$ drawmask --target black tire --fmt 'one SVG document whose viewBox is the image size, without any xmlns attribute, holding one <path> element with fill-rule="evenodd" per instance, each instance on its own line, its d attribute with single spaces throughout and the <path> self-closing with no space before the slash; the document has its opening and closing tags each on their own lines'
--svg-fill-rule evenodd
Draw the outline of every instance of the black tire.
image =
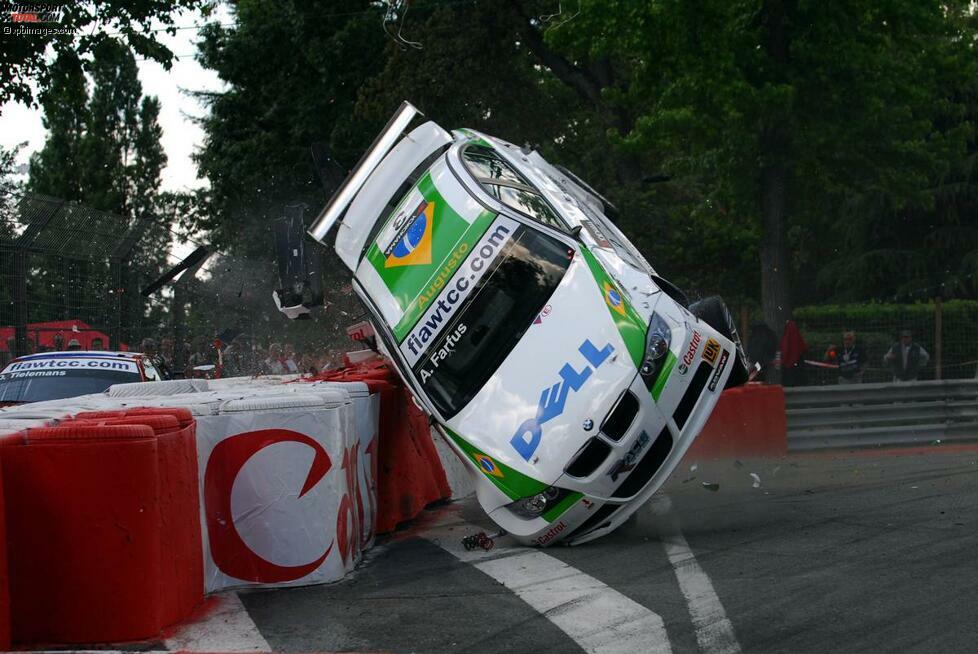
<svg viewBox="0 0 978 654">
<path fill-rule="evenodd" d="M 736 354 L 732 369 L 725 387 L 730 388 L 743 385 L 748 381 L 749 371 L 744 350 L 731 313 L 723 301 L 719 296 L 710 296 L 689 305 L 688 309 L 695 316 L 701 319 L 735 344 L 736 348 Z"/>
</svg>

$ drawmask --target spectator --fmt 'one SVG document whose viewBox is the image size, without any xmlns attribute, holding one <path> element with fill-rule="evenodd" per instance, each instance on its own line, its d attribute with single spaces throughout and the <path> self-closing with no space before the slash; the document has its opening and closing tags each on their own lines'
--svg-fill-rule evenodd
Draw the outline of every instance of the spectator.
<svg viewBox="0 0 978 654">
<path fill-rule="evenodd" d="M 163 337 L 160 341 L 160 346 L 159 355 L 162 361 L 164 361 L 168 368 L 173 369 L 175 364 L 174 341 L 172 337 Z"/>
<path fill-rule="evenodd" d="M 800 386 L 805 384 L 804 356 L 808 347 L 795 322 L 790 319 L 786 321 L 780 345 L 782 373 L 782 382 L 784 386 Z"/>
<path fill-rule="evenodd" d="M 53 351 L 64 351 L 64 339 L 63 335 L 59 332 L 54 335 L 53 340 Z"/>
<path fill-rule="evenodd" d="M 158 371 L 162 379 L 170 379 L 172 372 L 168 364 L 159 354 L 155 340 L 151 338 L 145 338 L 141 343 L 141 348 L 142 352 L 146 358 Z"/>
<path fill-rule="evenodd" d="M 67 351 L 79 351 L 82 349 L 79 340 L 75 338 L 69 340 L 67 347 Z"/>
<path fill-rule="evenodd" d="M 843 384 L 862 383 L 863 373 L 868 361 L 864 348 L 860 344 L 856 344 L 854 331 L 844 331 L 842 336 L 843 344 L 842 348 L 832 345 L 826 353 L 825 360 L 838 365 L 839 374 L 838 383 Z"/>
<path fill-rule="evenodd" d="M 276 375 L 287 374 L 288 370 L 286 366 L 282 351 L 282 347 L 280 343 L 272 343 L 269 346 L 268 355 L 263 364 L 263 370 L 265 374 Z"/>
<path fill-rule="evenodd" d="M 296 353 L 296 350 L 294 346 L 290 344 L 286 344 L 284 347 L 284 355 L 283 362 L 287 373 L 295 373 L 299 372 L 299 366 L 297 362 L 299 358 Z"/>
<path fill-rule="evenodd" d="M 99 351 L 104 350 L 103 338 L 99 337 L 94 337 L 91 342 L 90 350 L 95 351 Z"/>
<path fill-rule="evenodd" d="M 238 376 L 250 376 L 256 373 L 256 369 L 253 352 L 247 337 L 242 334 L 240 334 L 232 340 L 230 344 L 223 352 L 223 363 L 224 365 L 223 376 L 227 377 Z"/>
<path fill-rule="evenodd" d="M 189 379 L 201 376 L 194 373 L 194 368 L 200 366 L 214 365 L 213 358 L 209 350 L 206 339 L 202 337 L 198 337 L 193 340 L 191 348 L 192 354 L 188 357 L 185 377 Z"/>
<path fill-rule="evenodd" d="M 900 340 L 892 345 L 884 357 L 884 363 L 889 365 L 893 373 L 893 382 L 899 382 L 917 381 L 920 371 L 929 363 L 929 353 L 918 343 L 913 342 L 912 333 L 908 328 L 901 331 Z"/>
</svg>

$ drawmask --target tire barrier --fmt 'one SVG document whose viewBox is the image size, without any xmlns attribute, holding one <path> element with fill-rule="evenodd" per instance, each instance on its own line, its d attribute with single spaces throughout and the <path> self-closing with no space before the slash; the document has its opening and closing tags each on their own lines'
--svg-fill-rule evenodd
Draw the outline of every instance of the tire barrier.
<svg viewBox="0 0 978 654">
<path fill-rule="evenodd" d="M 2 457 L 4 495 L 21 501 L 8 501 L 6 519 L 13 642 L 21 644 L 121 641 L 148 638 L 161 629 L 159 603 L 155 599 L 159 590 L 161 553 L 158 454 L 158 442 L 151 426 L 69 424 L 26 431 L 26 444 L 4 449 Z"/>
<path fill-rule="evenodd" d="M 689 458 L 779 457 L 787 455 L 787 445 L 784 390 L 781 386 L 752 384 L 725 390 L 722 394 L 705 426 L 685 456 Z"/>
<path fill-rule="evenodd" d="M 6 502 L 3 488 L 2 459 L 7 448 L 22 445 L 24 441 L 22 433 L 15 432 L 0 424 L 0 650 L 9 650 L 12 645 L 9 585 L 9 572 L 7 551 Z"/>
<path fill-rule="evenodd" d="M 323 381 L 361 381 L 380 396 L 379 435 L 377 476 L 377 507 L 376 533 L 391 532 L 400 524 L 417 516 L 425 507 L 434 502 L 450 498 L 452 493 L 432 438 L 428 419 L 415 404 L 411 395 L 394 371 L 384 361 L 374 359 L 314 378 Z"/>
<path fill-rule="evenodd" d="M 291 377 L 193 380 L 191 384 L 146 383 L 113 387 L 107 393 L 0 409 L 0 530 L 8 533 L 9 557 L 5 561 L 0 547 L 0 649 L 15 645 L 106 643 L 159 637 L 162 629 L 187 617 L 208 592 L 243 586 L 290 586 L 337 581 L 354 568 L 377 534 L 393 530 L 432 503 L 452 496 L 426 419 L 392 369 L 375 359 L 312 379 Z"/>
</svg>

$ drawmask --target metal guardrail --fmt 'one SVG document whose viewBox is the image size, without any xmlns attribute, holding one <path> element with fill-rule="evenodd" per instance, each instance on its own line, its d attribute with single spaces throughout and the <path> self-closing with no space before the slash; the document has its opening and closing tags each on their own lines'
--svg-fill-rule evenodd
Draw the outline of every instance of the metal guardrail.
<svg viewBox="0 0 978 654">
<path fill-rule="evenodd" d="M 803 451 L 831 448 L 856 448 L 978 440 L 978 380 L 946 380 L 909 383 L 887 383 L 785 388 L 788 451 Z"/>
</svg>

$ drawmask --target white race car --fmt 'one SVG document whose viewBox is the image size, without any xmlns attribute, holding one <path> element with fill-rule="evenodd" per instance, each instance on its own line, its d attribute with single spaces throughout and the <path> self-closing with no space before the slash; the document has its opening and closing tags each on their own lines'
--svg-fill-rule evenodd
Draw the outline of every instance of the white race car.
<svg viewBox="0 0 978 654">
<path fill-rule="evenodd" d="M 662 279 L 607 216 L 611 206 L 582 181 L 531 152 L 466 128 L 450 133 L 430 121 L 401 137 L 418 110 L 405 102 L 317 219 L 309 233 L 319 241 L 338 223 L 335 251 L 353 273 L 353 287 L 370 314 L 380 342 L 420 404 L 475 478 L 478 501 L 493 520 L 522 543 L 544 546 L 558 542 L 582 543 L 613 531 L 660 488 L 703 427 L 724 387 L 745 382 L 748 370 L 729 313 L 717 297 L 689 306 L 680 291 Z"/>
</svg>

